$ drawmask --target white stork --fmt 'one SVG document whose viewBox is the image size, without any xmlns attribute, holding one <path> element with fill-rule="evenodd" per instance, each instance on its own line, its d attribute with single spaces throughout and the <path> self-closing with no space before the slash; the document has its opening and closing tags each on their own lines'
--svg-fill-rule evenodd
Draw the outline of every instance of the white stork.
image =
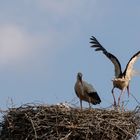
<svg viewBox="0 0 140 140">
<path fill-rule="evenodd" d="M 115 71 L 115 78 L 111 81 L 113 81 L 113 84 L 112 93 L 114 101 L 114 106 L 116 106 L 116 101 L 114 93 L 114 88 L 117 88 L 121 90 L 121 93 L 119 97 L 118 98 L 118 107 L 120 103 L 120 99 L 125 90 L 127 89 L 128 95 L 128 96 L 130 95 L 129 88 L 129 83 L 131 79 L 134 74 L 134 71 L 133 66 L 136 61 L 140 56 L 140 51 L 139 51 L 131 57 L 131 58 L 127 64 L 125 69 L 124 72 L 122 72 L 121 65 L 118 59 L 112 54 L 107 51 L 98 41 L 93 35 L 90 39 L 91 41 L 90 43 L 93 45 L 90 47 L 95 48 L 95 51 L 101 51 L 105 54 L 107 58 L 109 58 L 114 65 Z"/>
<path fill-rule="evenodd" d="M 94 105 L 99 104 L 101 101 L 100 97 L 98 96 L 97 92 L 93 87 L 93 86 L 85 81 L 82 80 L 82 73 L 79 72 L 77 75 L 77 80 L 75 84 L 75 87 L 74 87 L 76 95 L 79 97 L 80 101 L 81 111 L 82 109 L 82 100 L 83 100 L 89 103 L 89 108 L 91 107 L 90 104 L 91 103 Z"/>
</svg>

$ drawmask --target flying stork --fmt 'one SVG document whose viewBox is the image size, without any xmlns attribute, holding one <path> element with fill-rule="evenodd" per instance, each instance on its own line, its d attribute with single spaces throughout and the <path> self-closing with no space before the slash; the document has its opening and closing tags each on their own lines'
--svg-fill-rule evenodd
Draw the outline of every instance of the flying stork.
<svg viewBox="0 0 140 140">
<path fill-rule="evenodd" d="M 127 64 L 125 69 L 124 72 L 122 72 L 121 65 L 118 59 L 112 54 L 105 49 L 98 41 L 93 35 L 90 39 L 91 41 L 90 43 L 93 45 L 90 47 L 95 48 L 95 51 L 102 51 L 105 56 L 110 59 L 113 64 L 114 64 L 115 74 L 115 78 L 112 80 L 113 84 L 112 93 L 114 101 L 114 106 L 116 106 L 116 101 L 114 93 L 114 88 L 117 88 L 121 90 L 121 93 L 119 97 L 118 98 L 118 107 L 120 103 L 120 99 L 125 90 L 127 89 L 128 96 L 128 98 L 130 94 L 129 87 L 129 83 L 131 79 L 134 74 L 134 71 L 133 66 L 136 61 L 140 56 L 140 51 L 139 51 L 132 56 Z"/>
<path fill-rule="evenodd" d="M 89 103 L 89 108 L 91 107 L 90 104 L 91 102 L 93 105 L 100 104 L 101 100 L 97 93 L 97 92 L 91 84 L 87 83 L 87 82 L 82 80 L 82 73 L 78 72 L 80 73 L 77 73 L 77 80 L 74 87 L 76 95 L 79 97 L 80 101 L 81 111 L 82 109 L 82 100 L 83 100 Z"/>
</svg>

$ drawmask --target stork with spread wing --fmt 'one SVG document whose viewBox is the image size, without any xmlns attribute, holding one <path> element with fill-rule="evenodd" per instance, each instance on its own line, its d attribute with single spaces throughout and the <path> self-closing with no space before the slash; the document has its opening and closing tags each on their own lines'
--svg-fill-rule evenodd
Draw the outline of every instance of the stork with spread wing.
<svg viewBox="0 0 140 140">
<path fill-rule="evenodd" d="M 114 101 L 114 106 L 116 106 L 116 101 L 114 93 L 114 88 L 117 88 L 121 90 L 121 93 L 119 97 L 118 98 L 118 107 L 120 103 L 120 99 L 125 90 L 127 89 L 128 95 L 128 96 L 130 95 L 129 88 L 129 84 L 132 77 L 134 73 L 133 66 L 136 61 L 140 56 L 140 51 L 139 51 L 131 57 L 131 58 L 127 64 L 125 69 L 124 72 L 122 72 L 121 65 L 118 59 L 112 54 L 107 51 L 98 41 L 93 35 L 90 39 L 91 41 L 90 43 L 93 45 L 90 47 L 95 48 L 95 51 L 102 51 L 104 55 L 105 54 L 107 58 L 109 58 L 114 65 L 115 73 L 115 78 L 111 81 L 113 81 L 113 84 L 112 93 Z"/>
</svg>

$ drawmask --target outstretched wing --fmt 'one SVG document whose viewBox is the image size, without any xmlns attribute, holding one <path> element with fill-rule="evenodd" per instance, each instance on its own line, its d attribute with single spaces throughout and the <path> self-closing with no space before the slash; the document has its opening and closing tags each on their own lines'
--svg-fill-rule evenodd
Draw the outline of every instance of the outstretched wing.
<svg viewBox="0 0 140 140">
<path fill-rule="evenodd" d="M 127 64 L 125 69 L 123 75 L 130 80 L 134 73 L 132 72 L 134 72 L 133 67 L 133 66 L 136 61 L 140 56 L 140 51 L 137 52 L 137 53 L 133 55 Z"/>
<path fill-rule="evenodd" d="M 107 51 L 103 46 L 102 48 L 102 46 L 94 36 L 93 36 L 90 38 L 91 42 L 89 42 L 93 45 L 90 47 L 95 48 L 95 51 L 102 51 L 106 56 L 107 57 L 109 58 L 114 65 L 115 71 L 115 77 L 117 78 L 121 75 L 122 75 L 121 65 L 118 59 L 112 54 L 108 52 Z"/>
</svg>

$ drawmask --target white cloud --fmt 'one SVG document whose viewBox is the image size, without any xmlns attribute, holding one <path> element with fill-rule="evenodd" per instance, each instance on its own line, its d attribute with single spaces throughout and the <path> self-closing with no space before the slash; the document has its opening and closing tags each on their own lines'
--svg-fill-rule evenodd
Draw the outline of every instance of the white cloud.
<svg viewBox="0 0 140 140">
<path fill-rule="evenodd" d="M 26 74 L 31 72 L 33 76 L 36 72 L 36 75 L 40 73 L 46 73 L 47 70 L 48 72 L 51 65 L 52 67 L 52 62 L 54 61 L 58 48 L 60 51 L 60 47 L 56 46 L 61 46 L 59 42 L 60 38 L 55 39 L 54 36 L 55 33 L 51 31 L 47 32 L 48 33 L 44 35 L 40 34 L 41 35 L 31 33 L 26 30 L 26 28 L 21 28 L 21 26 L 13 24 L 9 24 L 5 25 L 0 25 L 0 69 L 3 70 L 7 69 L 17 73 L 18 74 Z"/>
<path fill-rule="evenodd" d="M 19 27 L 12 25 L 1 25 L 0 28 L 0 32 L 1 30 L 0 35 L 0 63 L 3 64 L 12 63 L 10 62 L 16 61 L 20 59 L 25 55 L 27 54 L 30 49 L 30 38 L 29 40 L 25 32 L 22 31 Z"/>
<path fill-rule="evenodd" d="M 18 14 L 24 16 L 18 16 L 17 11 L 15 11 L 16 15 L 11 12 L 7 13 L 11 13 L 10 17 L 16 16 L 16 20 L 10 20 L 14 18 L 12 18 L 1 23 L 9 23 L 6 25 L 0 25 L 0 64 L 5 64 L 14 63 L 20 60 L 30 56 L 31 55 L 35 55 L 32 57 L 40 57 L 42 51 L 46 56 L 48 61 L 54 58 L 57 50 L 61 51 L 60 48 L 66 48 L 67 44 L 70 44 L 70 42 L 74 42 L 78 36 L 85 32 L 83 31 L 88 28 L 91 23 L 91 20 L 100 15 L 98 14 L 103 12 L 96 12 L 100 10 L 97 0 L 94 0 L 91 2 L 77 0 L 77 1 L 73 0 L 69 1 L 61 0 L 59 1 L 55 0 L 49 1 L 51 0 L 43 0 L 37 1 L 37 0 L 32 4 L 37 10 L 31 13 L 32 9 L 27 9 L 27 13 Z M 20 27 L 21 19 L 25 22 L 23 23 Z M 98 24 L 98 21 L 92 23 L 94 28 L 94 24 Z M 15 21 L 18 21 L 19 25 L 16 24 Z M 30 32 L 29 32 L 25 29 L 30 29 Z M 39 28 L 42 32 L 38 31 Z M 32 3 L 26 3 L 27 5 Z M 14 10 L 13 6 L 11 10 Z M 21 28 L 21 26 L 24 27 L 25 28 Z M 42 26 L 40 26 L 41 24 L 42 22 Z M 38 33 L 39 35 L 35 34 Z"/>
<path fill-rule="evenodd" d="M 19 62 L 19 61 L 24 59 L 27 58 L 31 57 L 36 53 L 38 53 L 38 51 L 41 47 L 42 43 L 46 42 L 41 37 L 29 34 L 26 30 L 21 28 L 21 27 L 15 25 L 11 25 L 11 24 L 9 25 L 0 25 L 0 64 L 7 65 L 13 63 Z"/>
</svg>

